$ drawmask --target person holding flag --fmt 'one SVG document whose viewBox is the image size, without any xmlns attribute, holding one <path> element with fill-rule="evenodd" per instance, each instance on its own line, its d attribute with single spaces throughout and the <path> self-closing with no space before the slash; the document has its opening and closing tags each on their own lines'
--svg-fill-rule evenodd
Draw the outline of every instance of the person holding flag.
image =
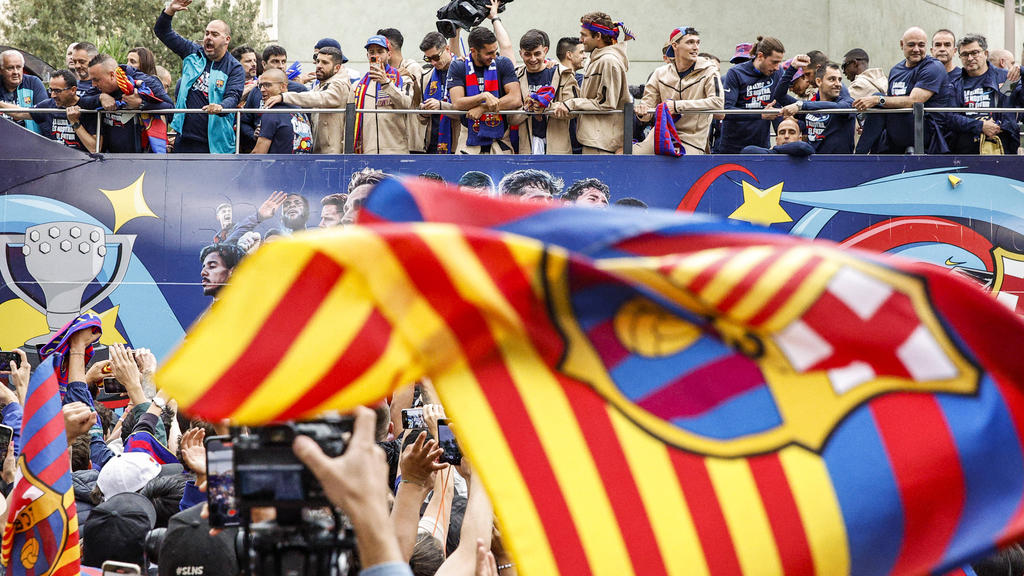
<svg viewBox="0 0 1024 576">
<path fill-rule="evenodd" d="M 404 81 L 398 71 L 389 64 L 391 48 L 388 39 L 382 35 L 374 35 L 369 38 L 365 46 L 370 69 L 357 84 L 355 88 L 356 109 L 410 109 L 413 101 L 411 82 Z M 409 150 L 407 128 L 404 116 L 399 114 L 356 113 L 354 150 L 359 154 L 407 154 Z"/>
</svg>

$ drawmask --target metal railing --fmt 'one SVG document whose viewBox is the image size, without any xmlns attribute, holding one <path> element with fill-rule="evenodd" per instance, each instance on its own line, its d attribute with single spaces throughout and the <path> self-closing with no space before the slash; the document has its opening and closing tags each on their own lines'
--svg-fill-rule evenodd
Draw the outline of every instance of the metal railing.
<svg viewBox="0 0 1024 576">
<path fill-rule="evenodd" d="M 348 103 L 345 108 L 260 108 L 256 109 L 240 108 L 223 109 L 219 115 L 233 114 L 235 118 L 235 154 L 239 154 L 242 114 L 289 114 L 299 112 L 305 114 L 346 114 L 345 137 L 345 154 L 354 154 L 355 118 L 357 113 L 377 114 L 465 116 L 469 111 L 454 110 L 378 109 L 356 108 L 354 103 Z M 796 115 L 815 114 L 913 114 L 914 126 L 914 155 L 924 155 L 925 127 L 925 113 L 1024 113 L 1024 108 L 958 108 L 948 107 L 926 108 L 920 103 L 915 103 L 912 108 L 872 108 L 865 110 L 842 108 L 797 111 Z M 123 114 L 127 113 L 165 115 L 181 113 L 196 114 L 211 114 L 200 109 L 172 109 L 155 110 L 81 110 L 82 114 L 98 114 L 97 125 L 101 123 L 103 114 Z M 759 116 L 765 115 L 766 110 L 727 109 L 723 110 L 678 110 L 677 114 Z M 633 117 L 635 104 L 631 101 L 626 103 L 622 110 L 590 111 L 572 111 L 572 116 L 599 115 L 622 115 L 627 118 Z M 4 108 L 0 113 L 64 113 L 65 108 Z M 623 154 L 632 154 L 633 122 L 623 122 Z M 538 112 L 523 110 L 501 110 L 501 115 L 552 115 L 548 112 Z M 96 138 L 96 153 L 100 153 L 100 139 Z M 768 113 L 780 112 L 780 109 L 771 109 Z"/>
</svg>

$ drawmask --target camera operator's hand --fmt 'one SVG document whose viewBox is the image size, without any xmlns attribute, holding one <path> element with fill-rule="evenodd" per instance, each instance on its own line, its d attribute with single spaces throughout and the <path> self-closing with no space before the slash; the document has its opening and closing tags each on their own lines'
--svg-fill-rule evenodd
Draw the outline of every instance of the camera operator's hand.
<svg viewBox="0 0 1024 576">
<path fill-rule="evenodd" d="M 96 415 L 87 404 L 80 402 L 72 402 L 63 406 L 62 409 L 66 432 L 67 439 L 69 446 L 79 436 L 83 434 L 87 434 L 92 426 L 96 421 Z"/>
<path fill-rule="evenodd" d="M 17 367 L 13 361 L 7 366 L 0 366 L 0 374 L 7 374 L 10 382 L 15 388 L 19 404 L 24 404 L 28 384 L 31 374 L 31 367 L 28 361 L 27 356 L 23 350 L 17 348 L 13 350 L 20 358 Z"/>
<path fill-rule="evenodd" d="M 194 427 L 187 430 L 183 435 L 180 441 L 180 450 L 182 458 L 186 468 L 195 474 L 197 486 L 206 480 L 206 453 L 204 444 L 205 436 L 205 429 L 198 427 Z"/>
<path fill-rule="evenodd" d="M 500 0 L 491 0 L 490 4 L 489 9 L 488 19 L 493 21 L 497 16 L 498 18 L 500 4 Z"/>
<path fill-rule="evenodd" d="M 433 487 L 436 471 L 446 468 L 447 464 L 441 463 L 436 460 L 443 454 L 443 450 L 439 446 L 437 440 L 433 439 L 427 440 L 427 435 L 421 431 L 415 441 L 406 447 L 401 456 L 399 464 L 403 482 L 410 482 L 422 486 L 428 490 Z"/>
<path fill-rule="evenodd" d="M 358 407 L 355 412 L 354 432 L 344 454 L 335 458 L 328 457 L 315 441 L 306 436 L 297 436 L 292 447 L 296 455 L 312 472 L 323 487 L 329 500 L 344 510 L 352 522 L 355 529 L 359 553 L 364 569 L 378 564 L 402 561 L 394 531 L 388 519 L 387 499 L 388 485 L 388 468 L 383 450 L 375 442 L 376 413 L 366 407 Z"/>
<path fill-rule="evenodd" d="M 439 404 L 424 404 L 423 409 L 423 416 L 428 430 L 433 438 L 438 439 L 438 421 L 446 418 L 443 407 Z"/>
<path fill-rule="evenodd" d="M 115 343 L 110 345 L 109 352 L 112 375 L 124 386 L 133 405 L 138 405 L 147 401 L 141 385 L 141 376 L 137 365 L 130 351 L 125 348 L 123 344 Z"/>
</svg>

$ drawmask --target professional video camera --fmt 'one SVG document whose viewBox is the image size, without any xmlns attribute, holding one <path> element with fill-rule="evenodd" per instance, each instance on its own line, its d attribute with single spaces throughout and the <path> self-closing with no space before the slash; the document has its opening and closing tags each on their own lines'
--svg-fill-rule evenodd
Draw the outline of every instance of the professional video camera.
<svg viewBox="0 0 1024 576">
<path fill-rule="evenodd" d="M 438 31 L 446 38 L 453 38 L 456 34 L 458 26 L 468 31 L 481 23 L 488 16 L 490 9 L 490 3 L 486 0 L 451 0 L 450 2 L 438 10 L 436 26 Z M 503 12 L 506 4 L 513 0 L 500 0 L 498 12 Z"/>
</svg>

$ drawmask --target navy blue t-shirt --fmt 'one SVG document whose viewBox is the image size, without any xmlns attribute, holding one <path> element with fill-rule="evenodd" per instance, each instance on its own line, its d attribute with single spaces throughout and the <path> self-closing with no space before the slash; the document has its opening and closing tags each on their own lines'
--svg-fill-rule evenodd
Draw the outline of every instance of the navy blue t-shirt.
<svg viewBox="0 0 1024 576">
<path fill-rule="evenodd" d="M 41 134 L 53 140 L 60 142 L 69 147 L 89 152 L 78 138 L 65 113 L 31 113 L 32 118 L 40 127 Z M 80 117 L 80 123 L 89 133 L 95 135 L 97 114 L 82 113 Z M 51 97 L 39 103 L 34 107 L 43 109 L 50 108 L 61 108 Z"/>
<path fill-rule="evenodd" d="M 813 146 L 817 154 L 851 154 L 854 150 L 855 114 L 828 114 L 828 108 L 853 108 L 853 101 L 844 85 L 836 102 L 818 100 L 806 101 L 803 105 L 803 109 L 809 111 L 800 121 L 808 142 Z"/>
<path fill-rule="evenodd" d="M 951 89 L 947 73 L 943 64 L 931 56 L 926 56 L 925 59 L 912 68 L 908 68 L 904 59 L 890 70 L 887 96 L 909 96 L 915 87 L 932 92 L 932 96 L 923 104 L 925 108 L 948 106 Z M 898 153 L 913 145 L 914 135 L 913 115 L 909 112 L 904 114 L 886 114 L 886 130 L 892 151 Z M 940 129 L 944 128 L 945 116 L 941 114 L 930 114 Z M 926 142 L 935 134 L 930 124 L 926 122 Z"/>
<path fill-rule="evenodd" d="M 311 128 L 308 118 L 303 114 L 295 113 L 293 114 L 264 114 L 260 124 L 259 137 L 270 139 L 271 143 L 268 153 L 273 154 L 295 154 L 310 153 L 312 149 L 312 141 Z M 299 109 L 298 106 L 282 103 L 273 107 L 273 109 Z"/>
<path fill-rule="evenodd" d="M 261 115 L 252 113 L 243 113 L 241 116 L 241 124 L 240 131 L 242 138 L 242 148 L 251 149 L 256 140 L 255 130 L 259 127 Z M 252 109 L 257 109 L 262 108 L 262 94 L 258 88 L 252 89 L 246 97 L 245 108 Z M 304 92 L 308 91 L 307 87 L 294 81 L 288 81 L 288 92 Z"/>
<path fill-rule="evenodd" d="M 781 68 L 769 76 L 762 74 L 754 65 L 752 60 L 734 66 L 727 71 L 723 84 L 725 95 L 725 109 L 763 110 L 773 99 L 773 93 L 784 72 Z M 752 145 L 768 148 L 770 141 L 770 128 L 771 122 L 756 115 L 744 116 L 728 115 L 723 119 L 720 153 L 740 153 L 745 146 Z"/>
<path fill-rule="evenodd" d="M 510 84 L 519 82 L 518 81 L 513 63 L 507 57 L 497 57 L 496 62 L 499 84 L 499 91 L 498 98 L 502 97 L 506 94 L 504 86 Z M 465 88 L 466 67 L 464 59 L 455 59 L 449 67 L 447 80 L 448 90 L 456 86 Z M 478 82 L 478 86 L 480 93 L 484 93 L 484 87 L 485 69 L 474 65 L 477 74 Z"/>
<path fill-rule="evenodd" d="M 76 91 L 76 95 L 80 97 L 84 95 L 89 92 L 92 88 L 92 83 L 90 79 L 84 80 L 78 80 Z"/>
<path fill-rule="evenodd" d="M 536 73 L 526 72 L 526 77 L 529 90 L 531 94 L 545 86 L 551 86 L 557 67 L 546 68 Z M 536 115 L 531 117 L 531 126 L 533 136 L 539 138 L 546 138 L 547 118 L 544 116 Z M 529 94 L 526 94 L 524 99 L 529 98 Z"/>
</svg>

